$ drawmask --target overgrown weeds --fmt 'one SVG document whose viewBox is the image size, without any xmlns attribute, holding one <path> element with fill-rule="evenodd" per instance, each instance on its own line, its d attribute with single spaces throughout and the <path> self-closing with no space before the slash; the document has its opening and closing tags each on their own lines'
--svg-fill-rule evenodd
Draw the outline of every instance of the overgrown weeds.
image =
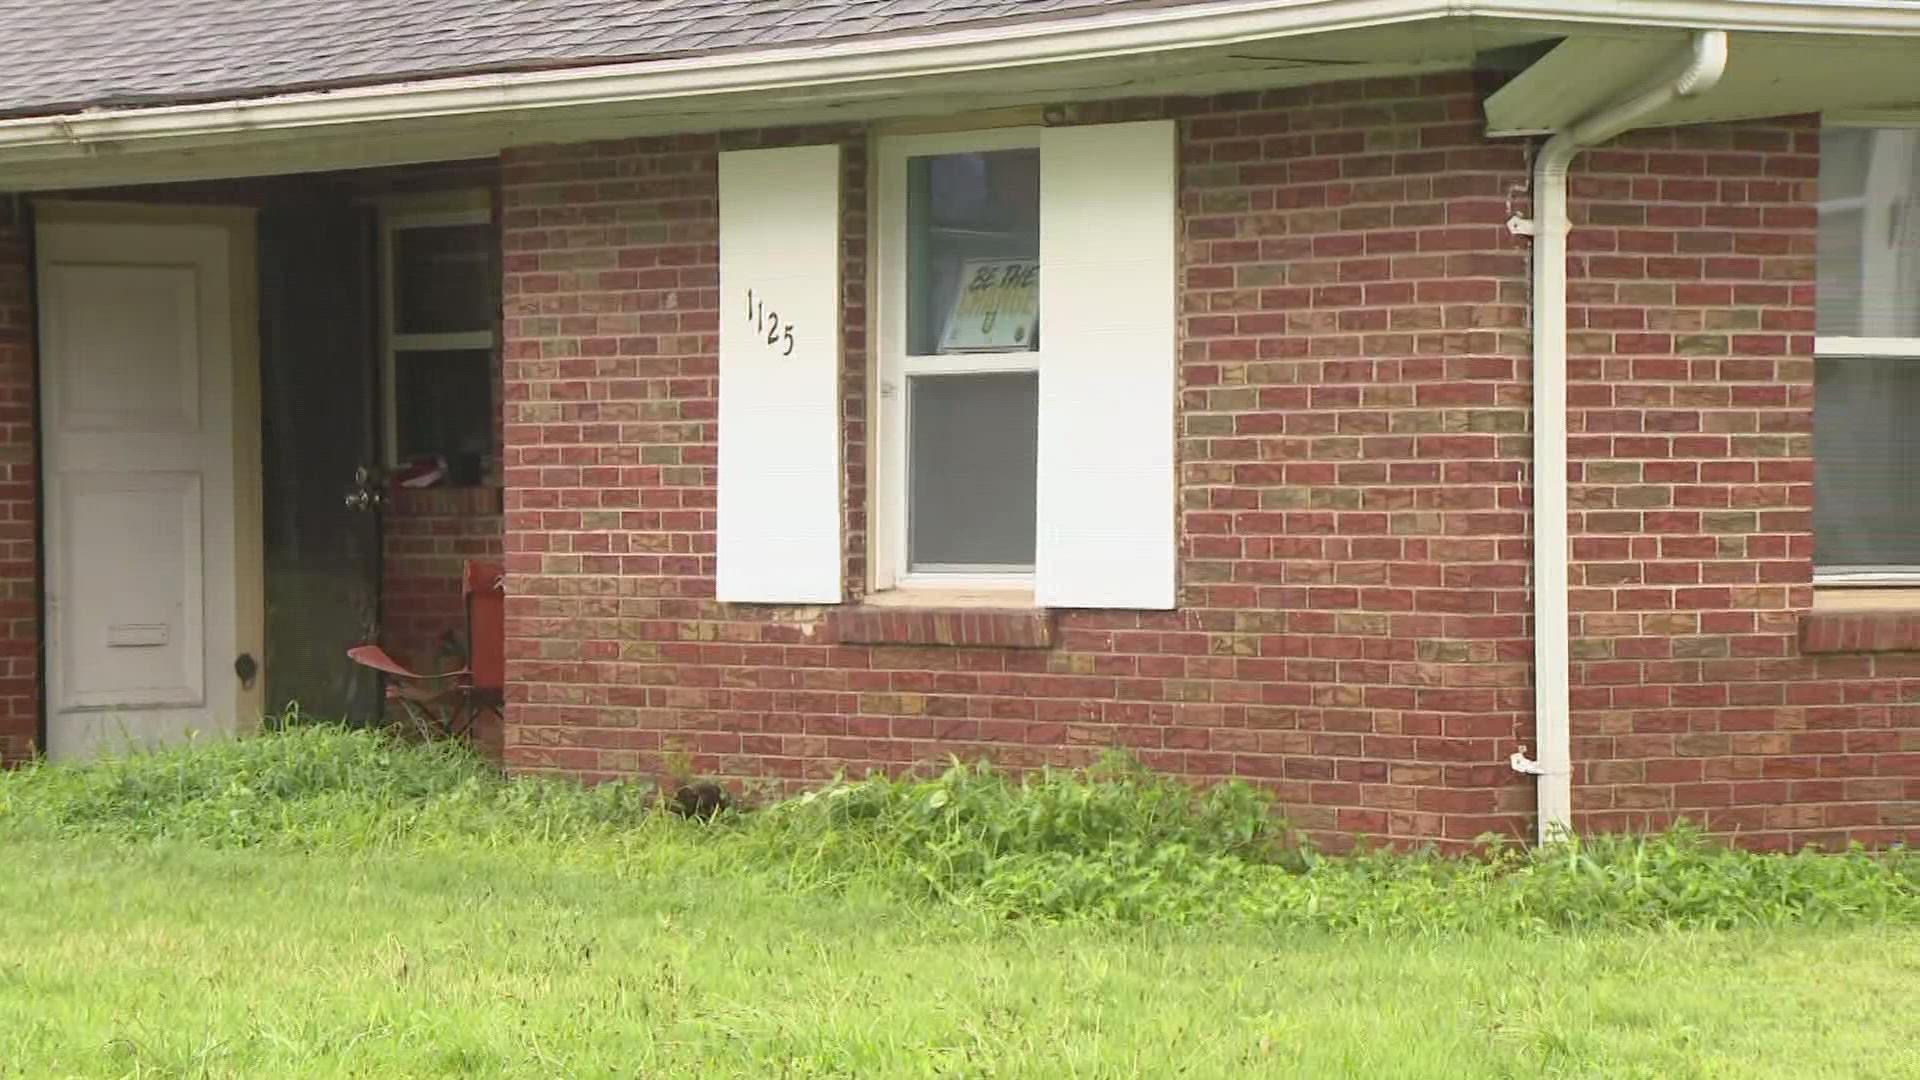
<svg viewBox="0 0 1920 1080">
<path fill-rule="evenodd" d="M 211 741 L 182 748 L 101 760 L 82 767 L 36 764 L 0 777 L 0 828 L 55 835 L 100 835 L 131 842 L 173 838 L 225 848 L 254 846 L 372 848 L 457 841 L 490 845 L 564 841 L 636 825 L 652 816 L 652 788 L 639 782 L 588 786 L 547 778 L 504 780 L 465 745 L 451 742 L 403 743 L 377 731 L 316 724 L 284 727 L 253 738 Z"/>
<path fill-rule="evenodd" d="M 1686 829 L 1650 836 L 1592 838 L 1533 850 L 1490 843 L 1470 859 L 1384 850 L 1332 858 L 1292 844 L 1265 794 L 1241 783 L 1198 790 L 1115 757 L 1089 769 L 1011 776 L 984 765 L 955 764 L 937 777 L 844 781 L 752 813 L 690 823 L 665 812 L 651 787 L 636 782 L 583 787 L 559 780 L 504 779 L 461 746 L 399 744 L 372 732 L 303 725 L 265 735 L 73 767 L 37 765 L 0 777 L 0 842 L 7 837 L 102 837 L 130 843 L 173 841 L 215 846 L 388 851 L 503 851 L 517 859 L 603 862 L 629 876 L 673 874 L 713 881 L 717 889 L 758 888 L 822 895 L 864 890 L 1012 918 L 1172 924 L 1226 922 L 1354 935 L 1511 930 L 1557 931 L 1659 927 L 1720 928 L 1920 922 L 1920 857 L 1911 852 L 1763 855 L 1724 847 Z"/>
<path fill-rule="evenodd" d="M 1216 901 L 1246 887 L 1252 877 L 1298 855 L 1285 845 L 1285 829 L 1264 794 L 1240 782 L 1199 790 L 1149 771 L 1122 757 L 1110 756 L 1086 771 L 1045 770 L 1015 779 L 984 764 L 956 763 L 934 779 L 876 777 L 835 784 L 770 808 L 744 832 L 744 843 L 769 860 L 784 854 L 797 887 L 827 888 L 878 872 L 912 893 L 1017 915 L 1182 920 L 1219 908 Z"/>
<path fill-rule="evenodd" d="M 1015 916 L 1180 922 L 1232 920 L 1351 933 L 1501 929 L 1570 930 L 1666 926 L 1722 928 L 1920 920 L 1920 858 L 1908 852 L 1764 855 L 1723 846 L 1684 826 L 1661 834 L 1588 838 L 1531 850 L 1488 838 L 1472 858 L 1381 849 L 1333 858 L 1291 846 L 1265 795 L 1241 783 L 1198 791 L 1119 758 L 1084 771 L 1046 771 L 1015 780 L 982 765 L 955 765 L 936 780 L 870 778 L 835 785 L 774 807 L 744 837 L 770 862 L 784 853 L 797 887 L 829 888 L 882 871 L 898 889 Z"/>
</svg>

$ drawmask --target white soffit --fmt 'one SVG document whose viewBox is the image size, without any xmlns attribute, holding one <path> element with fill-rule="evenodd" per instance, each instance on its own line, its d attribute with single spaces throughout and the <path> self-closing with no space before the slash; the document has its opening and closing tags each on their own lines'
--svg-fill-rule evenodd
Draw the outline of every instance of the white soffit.
<svg viewBox="0 0 1920 1080">
<path fill-rule="evenodd" d="M 1485 107 L 1489 135 L 1499 137 L 1552 133 L 1577 122 L 1601 105 L 1611 103 L 1647 85 L 1660 65 L 1669 63 L 1674 52 L 1687 38 L 1683 32 L 1662 31 L 1629 35 L 1584 35 L 1566 38 L 1488 98 Z"/>
<path fill-rule="evenodd" d="M 1757 32 L 1730 34 L 1727 71 L 1712 93 L 1677 100 L 1645 121 L 1646 127 L 1821 113 L 1831 122 L 1896 122 L 1902 116 L 1920 119 L 1920 39 L 1872 38 Z M 1499 137 L 1554 132 L 1646 84 L 1683 39 L 1669 34 L 1583 35 L 1568 38 L 1490 97 L 1485 105 L 1489 134 Z"/>
<path fill-rule="evenodd" d="M 1832 120 L 1844 120 L 1849 114 L 1877 112 L 1920 113 L 1920 39 L 1895 40 L 1788 34 L 1743 33 L 1731 36 L 1728 69 L 1715 91 L 1698 99 L 1679 101 L 1662 113 L 1659 123 L 1674 124 L 1823 112 Z"/>
</svg>

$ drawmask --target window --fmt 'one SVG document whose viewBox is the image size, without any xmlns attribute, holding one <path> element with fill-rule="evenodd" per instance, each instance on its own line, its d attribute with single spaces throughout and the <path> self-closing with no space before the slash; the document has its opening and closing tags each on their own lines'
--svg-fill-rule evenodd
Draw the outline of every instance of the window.
<svg viewBox="0 0 1920 1080">
<path fill-rule="evenodd" d="M 497 238 L 488 201 L 482 197 L 463 200 L 469 205 L 410 205 L 383 213 L 381 230 L 382 280 L 385 295 L 383 326 L 387 445 L 393 463 L 428 457 L 446 458 L 450 482 L 470 484 L 481 481 L 493 450 L 495 405 L 493 392 L 500 276 L 496 248 Z"/>
<path fill-rule="evenodd" d="M 719 285 L 715 596 L 724 603 L 834 603 L 848 596 L 843 571 L 858 554 L 846 549 L 847 441 L 865 432 L 868 502 L 867 596 L 892 590 L 895 604 L 953 603 L 953 591 L 994 590 L 992 601 L 1060 608 L 1167 610 L 1176 604 L 1176 144 L 1173 120 L 875 139 L 872 302 L 862 303 L 864 282 L 846 281 L 844 151 L 833 144 L 724 150 L 717 162 Z M 855 320 L 871 314 L 866 426 L 846 414 L 845 345 L 869 329 Z"/>
<path fill-rule="evenodd" d="M 1920 404 L 1920 130 L 1830 128 L 1822 133 L 1818 245 L 1816 390 L 1814 424 L 1816 582 L 1827 585 L 1920 584 Z"/>
<path fill-rule="evenodd" d="M 883 556 L 898 583 L 932 587 L 1030 587 L 1036 558 L 1039 371 L 1043 363 L 1040 317 L 1040 152 L 1034 130 L 904 139 L 886 145 L 882 198 L 887 208 L 882 264 L 894 272 L 883 282 L 882 312 L 895 317 L 882 334 L 882 437 L 886 456 L 888 536 L 895 539 Z"/>
<path fill-rule="evenodd" d="M 1165 609 L 1175 604 L 1175 139 L 1171 121 L 1147 122 L 890 137 L 876 140 L 876 320 L 871 587 L 911 603 L 916 592 L 988 592 L 994 601 L 1058 607 Z"/>
</svg>

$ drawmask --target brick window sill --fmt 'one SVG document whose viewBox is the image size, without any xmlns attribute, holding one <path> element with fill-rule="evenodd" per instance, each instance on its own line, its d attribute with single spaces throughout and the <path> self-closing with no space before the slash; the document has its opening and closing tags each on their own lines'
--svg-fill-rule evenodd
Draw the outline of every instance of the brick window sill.
<svg viewBox="0 0 1920 1080">
<path fill-rule="evenodd" d="M 977 602 L 941 603 L 942 597 L 927 595 L 923 603 L 911 594 L 882 594 L 862 605 L 836 608 L 827 617 L 833 640 L 843 644 L 896 645 L 1033 649 L 1050 649 L 1054 642 L 1054 620 L 1052 611 L 1028 606 L 990 607 L 979 598 L 968 597 Z"/>
<path fill-rule="evenodd" d="M 1802 614 L 1799 623 L 1800 651 L 1805 654 L 1920 652 L 1920 590 L 1825 591 L 1817 591 L 1813 609 Z"/>
</svg>

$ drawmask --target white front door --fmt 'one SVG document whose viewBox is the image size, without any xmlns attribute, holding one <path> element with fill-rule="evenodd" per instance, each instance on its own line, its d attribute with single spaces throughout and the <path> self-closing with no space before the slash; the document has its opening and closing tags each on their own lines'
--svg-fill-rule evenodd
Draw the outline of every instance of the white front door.
<svg viewBox="0 0 1920 1080">
<path fill-rule="evenodd" d="M 237 730 L 252 695 L 235 673 L 248 590 L 238 581 L 235 389 L 236 226 L 222 223 L 116 223 L 52 220 L 38 228 L 38 294 L 45 532 L 47 751 L 56 758 L 93 755 Z"/>
</svg>

